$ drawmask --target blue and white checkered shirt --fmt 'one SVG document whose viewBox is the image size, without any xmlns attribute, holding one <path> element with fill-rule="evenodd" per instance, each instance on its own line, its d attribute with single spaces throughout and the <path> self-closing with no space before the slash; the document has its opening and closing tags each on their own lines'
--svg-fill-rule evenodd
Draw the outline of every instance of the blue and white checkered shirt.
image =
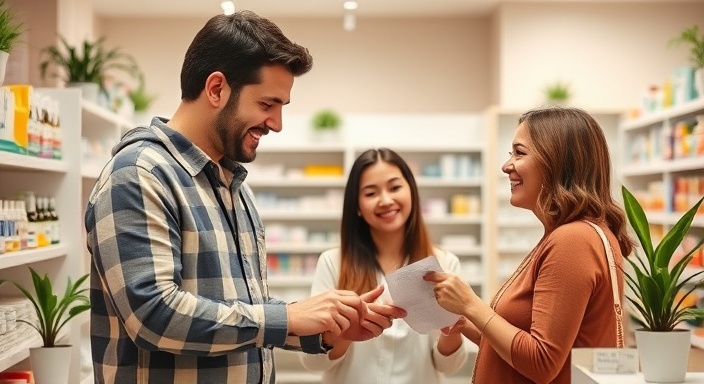
<svg viewBox="0 0 704 384">
<path fill-rule="evenodd" d="M 265 232 L 248 187 L 243 182 L 247 173 L 241 165 L 224 158 L 217 164 L 179 133 L 167 127 L 164 121 L 154 118 L 151 127 L 139 127 L 129 132 L 113 150 L 114 156 L 104 169 L 91 194 L 85 217 L 88 247 L 92 255 L 91 274 L 91 343 L 96 383 L 137 384 L 185 383 L 192 384 L 248 383 L 274 383 L 272 348 L 279 347 L 313 353 L 323 352 L 319 335 L 304 337 L 287 336 L 286 303 L 270 298 L 267 286 Z"/>
</svg>

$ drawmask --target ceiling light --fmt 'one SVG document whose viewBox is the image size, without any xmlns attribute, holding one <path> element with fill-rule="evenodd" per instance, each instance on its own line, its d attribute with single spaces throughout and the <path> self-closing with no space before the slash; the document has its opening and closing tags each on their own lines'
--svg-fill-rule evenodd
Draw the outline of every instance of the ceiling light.
<svg viewBox="0 0 704 384">
<path fill-rule="evenodd" d="M 230 15 L 234 13 L 235 11 L 235 5 L 233 1 L 222 1 L 221 6 L 225 15 Z"/>
<path fill-rule="evenodd" d="M 356 1 L 347 1 L 343 3 L 343 5 L 344 9 L 349 10 L 353 10 L 357 9 L 358 5 Z"/>
<path fill-rule="evenodd" d="M 343 17 L 343 27 L 345 31 L 353 31 L 356 27 L 356 16 L 352 13 L 345 13 Z"/>
</svg>

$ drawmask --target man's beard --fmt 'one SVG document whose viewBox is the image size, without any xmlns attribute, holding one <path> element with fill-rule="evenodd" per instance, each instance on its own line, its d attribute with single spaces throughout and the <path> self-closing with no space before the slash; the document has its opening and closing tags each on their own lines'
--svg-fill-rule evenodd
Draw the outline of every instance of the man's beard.
<svg viewBox="0 0 704 384">
<path fill-rule="evenodd" d="M 215 131 L 221 143 L 223 151 L 223 156 L 231 160 L 242 163 L 248 163 L 253 161 L 256 156 L 256 152 L 246 153 L 244 149 L 244 141 L 248 131 L 246 123 L 237 116 L 233 107 L 227 112 L 221 111 L 215 121 Z"/>
</svg>

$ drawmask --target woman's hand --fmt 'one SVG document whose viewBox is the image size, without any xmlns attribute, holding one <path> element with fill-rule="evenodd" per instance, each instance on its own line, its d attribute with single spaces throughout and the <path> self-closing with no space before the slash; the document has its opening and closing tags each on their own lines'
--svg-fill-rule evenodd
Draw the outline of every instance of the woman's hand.
<svg viewBox="0 0 704 384">
<path fill-rule="evenodd" d="M 435 283 L 434 291 L 436 299 L 439 305 L 450 312 L 461 315 L 466 317 L 467 309 L 471 304 L 480 299 L 468 284 L 459 276 L 452 274 L 440 272 L 430 272 L 423 276 L 424 280 Z"/>
</svg>

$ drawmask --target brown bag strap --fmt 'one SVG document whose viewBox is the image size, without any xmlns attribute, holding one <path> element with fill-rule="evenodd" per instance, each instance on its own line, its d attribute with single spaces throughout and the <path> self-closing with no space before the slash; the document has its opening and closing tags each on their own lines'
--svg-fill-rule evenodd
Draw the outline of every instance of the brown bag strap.
<svg viewBox="0 0 704 384">
<path fill-rule="evenodd" d="M 616 315 L 617 325 L 616 323 L 617 337 L 617 348 L 624 348 L 624 334 L 622 320 L 622 308 L 618 286 L 617 269 L 612 249 L 604 232 L 599 226 L 589 221 L 584 221 L 594 228 L 600 237 L 604 246 L 607 258 L 609 268 L 614 304 L 614 311 Z"/>
</svg>

